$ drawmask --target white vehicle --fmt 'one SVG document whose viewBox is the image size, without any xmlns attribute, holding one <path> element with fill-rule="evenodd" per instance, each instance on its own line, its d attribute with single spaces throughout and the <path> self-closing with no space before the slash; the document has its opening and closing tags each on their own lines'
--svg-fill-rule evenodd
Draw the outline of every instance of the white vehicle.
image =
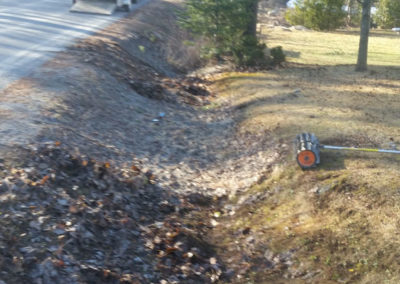
<svg viewBox="0 0 400 284">
<path fill-rule="evenodd" d="M 400 34 L 400 27 L 396 27 L 391 29 L 393 30 L 391 31 L 398 32 L 396 33 Z"/>
<path fill-rule="evenodd" d="M 117 9 L 121 9 L 128 12 L 130 11 L 133 3 L 136 3 L 136 0 L 73 0 L 73 4 L 70 10 L 72 12 L 76 12 L 96 14 L 110 15 L 114 13 Z"/>
</svg>

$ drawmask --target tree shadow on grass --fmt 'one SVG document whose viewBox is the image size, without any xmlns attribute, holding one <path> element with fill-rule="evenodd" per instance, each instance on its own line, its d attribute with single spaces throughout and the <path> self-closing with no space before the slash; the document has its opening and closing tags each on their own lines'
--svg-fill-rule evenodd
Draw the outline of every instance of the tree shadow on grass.
<svg viewBox="0 0 400 284">
<path fill-rule="evenodd" d="M 301 52 L 293 51 L 285 49 L 284 52 L 284 53 L 287 57 L 294 58 L 300 58 L 301 54 Z"/>
<path fill-rule="evenodd" d="M 370 38 L 375 37 L 380 37 L 389 38 L 387 37 L 394 38 L 398 38 L 399 36 L 397 33 L 390 30 L 379 30 L 371 29 L 370 32 Z M 352 35 L 358 36 L 360 35 L 360 31 L 356 30 L 338 30 L 331 32 L 335 34 Z"/>
</svg>

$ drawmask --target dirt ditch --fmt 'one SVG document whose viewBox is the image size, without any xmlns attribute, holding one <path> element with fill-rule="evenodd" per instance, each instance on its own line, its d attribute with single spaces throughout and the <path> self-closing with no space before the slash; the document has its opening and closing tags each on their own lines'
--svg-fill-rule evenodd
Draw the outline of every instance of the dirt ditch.
<svg viewBox="0 0 400 284">
<path fill-rule="evenodd" d="M 214 92 L 206 76 L 198 77 L 188 76 L 187 72 L 199 65 L 196 48 L 182 44 L 189 36 L 175 24 L 175 11 L 181 7 L 181 0 L 154 1 L 103 31 L 70 47 L 30 75 L 1 92 L 1 108 L 6 109 L 0 128 L 4 134 L 0 140 L 3 155 L 1 181 L 0 243 L 2 270 L 0 278 L 9 283 L 202 283 L 231 280 L 236 272 L 228 271 L 213 247 L 203 236 L 218 226 L 218 219 L 221 214 L 229 214 L 229 208 L 221 209 L 221 202 L 254 184 L 271 165 L 288 152 L 288 146 L 263 133 L 255 134 L 237 132 L 236 119 L 228 100 L 216 108 L 212 103 Z"/>
</svg>

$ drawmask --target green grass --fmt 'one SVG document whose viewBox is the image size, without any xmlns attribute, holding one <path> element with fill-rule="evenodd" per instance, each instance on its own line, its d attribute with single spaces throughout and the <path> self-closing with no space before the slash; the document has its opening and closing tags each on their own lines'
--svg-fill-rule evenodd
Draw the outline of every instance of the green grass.
<svg viewBox="0 0 400 284">
<path fill-rule="evenodd" d="M 355 64 L 357 57 L 359 42 L 359 31 L 340 31 L 333 33 L 310 31 L 285 31 L 279 28 L 273 29 L 263 29 L 267 37 L 267 43 L 269 47 L 281 45 L 285 51 L 289 61 L 302 64 L 334 65 L 341 64 Z M 369 64 L 383 66 L 400 66 L 400 36 L 390 31 L 377 31 L 372 31 L 369 40 Z"/>
</svg>

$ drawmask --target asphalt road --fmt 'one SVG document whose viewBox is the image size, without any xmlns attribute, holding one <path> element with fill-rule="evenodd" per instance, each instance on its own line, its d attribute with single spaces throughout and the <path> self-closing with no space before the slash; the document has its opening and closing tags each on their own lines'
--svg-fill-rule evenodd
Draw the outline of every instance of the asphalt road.
<svg viewBox="0 0 400 284">
<path fill-rule="evenodd" d="M 28 75 L 36 68 L 55 55 L 56 52 L 61 50 L 76 39 L 90 35 L 95 31 L 121 18 L 126 13 L 118 12 L 112 16 L 108 16 L 73 13 L 68 12 L 73 0 L 0 0 L 0 89 L 3 89 L 15 80 Z M 148 1 L 141 1 L 139 7 Z"/>
</svg>

